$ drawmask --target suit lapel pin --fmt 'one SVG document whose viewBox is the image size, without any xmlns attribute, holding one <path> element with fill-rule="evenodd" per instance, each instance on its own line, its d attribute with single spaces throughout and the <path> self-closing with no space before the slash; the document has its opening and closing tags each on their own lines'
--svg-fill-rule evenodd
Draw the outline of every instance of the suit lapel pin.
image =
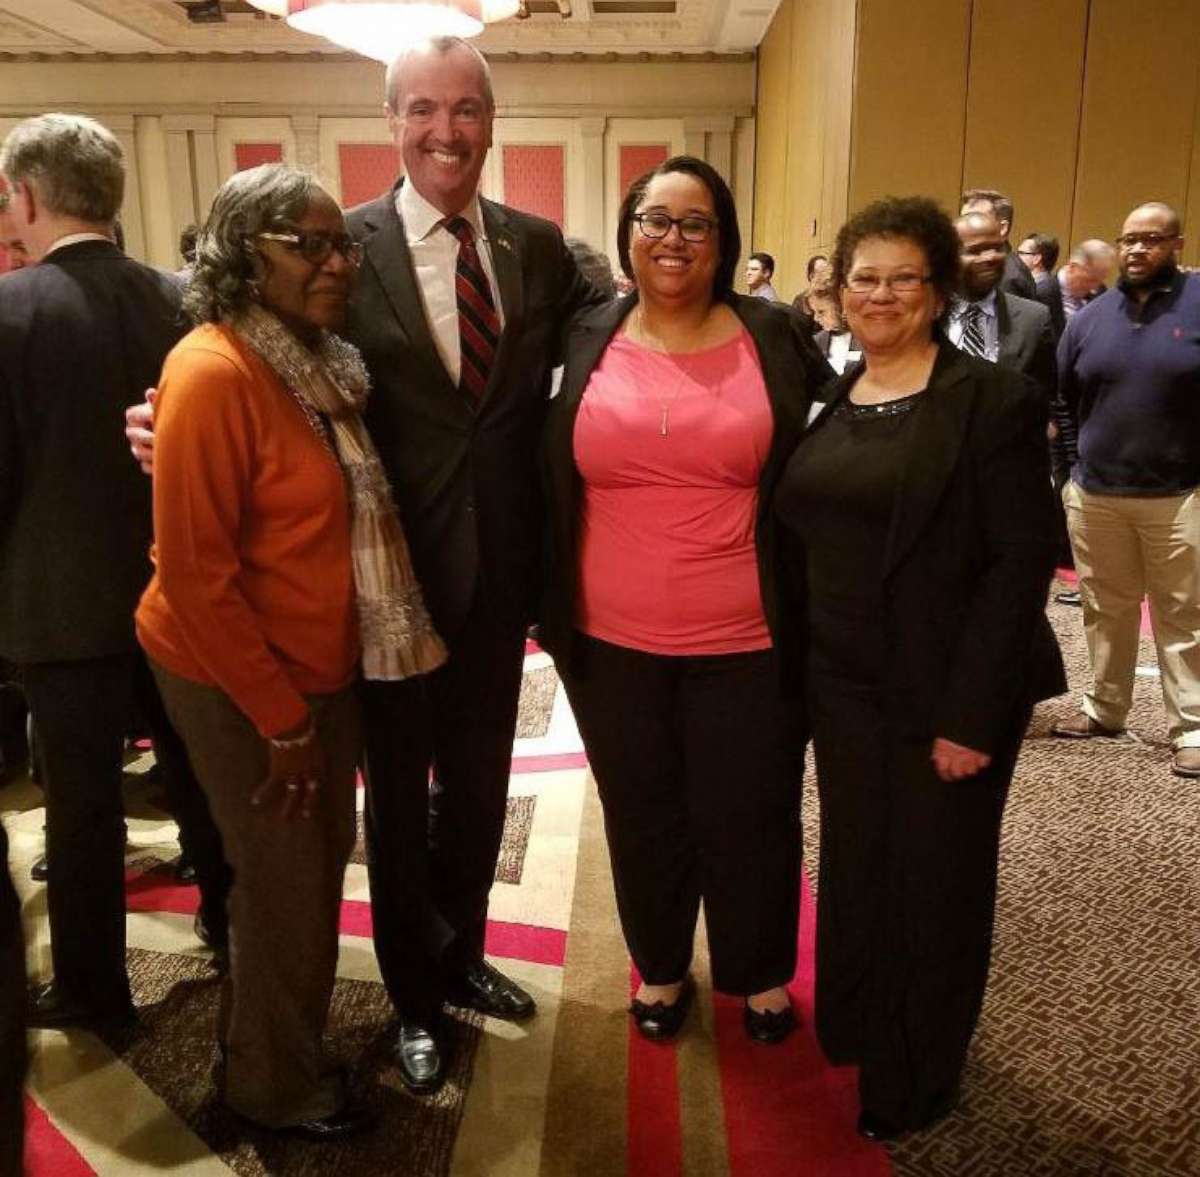
<svg viewBox="0 0 1200 1177">
<path fill-rule="evenodd" d="M 510 239 L 506 236 L 498 236 L 498 244 L 503 248 L 511 252 L 513 247 Z"/>
</svg>

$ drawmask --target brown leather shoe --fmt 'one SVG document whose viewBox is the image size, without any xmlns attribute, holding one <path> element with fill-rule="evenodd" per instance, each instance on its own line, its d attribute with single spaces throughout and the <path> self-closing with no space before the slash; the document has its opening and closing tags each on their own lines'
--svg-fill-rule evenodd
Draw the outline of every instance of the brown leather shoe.
<svg viewBox="0 0 1200 1177">
<path fill-rule="evenodd" d="M 1186 778 L 1200 778 L 1200 747 L 1181 747 L 1175 750 L 1172 765 L 1172 771 L 1175 775 Z"/>
<path fill-rule="evenodd" d="M 1080 712 L 1073 716 L 1054 724 L 1051 729 L 1052 736 L 1073 739 L 1084 739 L 1100 737 L 1112 738 L 1124 734 L 1125 729 L 1113 729 L 1105 727 L 1084 712 Z"/>
</svg>

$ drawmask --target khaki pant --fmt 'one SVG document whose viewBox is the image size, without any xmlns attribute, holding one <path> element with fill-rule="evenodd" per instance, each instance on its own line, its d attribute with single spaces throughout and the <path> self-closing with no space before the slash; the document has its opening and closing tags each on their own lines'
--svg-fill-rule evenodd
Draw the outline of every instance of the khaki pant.
<svg viewBox="0 0 1200 1177">
<path fill-rule="evenodd" d="M 230 970 L 222 992 L 218 1033 L 225 1052 L 225 1100 L 236 1112 L 268 1128 L 280 1128 L 334 1113 L 346 1099 L 339 1080 L 323 1066 L 321 1043 L 335 976 L 344 872 L 355 838 L 355 772 L 361 738 L 354 690 L 309 698 L 329 769 L 311 819 L 289 819 L 251 807 L 250 796 L 266 775 L 268 746 L 247 718 L 220 689 L 190 682 L 152 665 L 170 718 L 182 739 L 221 833 L 234 878 L 229 897 Z"/>
<path fill-rule="evenodd" d="M 1092 494 L 1071 481 L 1064 490 L 1064 502 L 1079 584 L 1094 684 L 1083 700 L 1083 711 L 1106 728 L 1123 729 L 1131 704 L 1137 657 L 1142 598 L 1148 596 L 1170 738 L 1174 747 L 1200 747 L 1200 503 L 1196 492 L 1166 497 L 1140 497 Z"/>
</svg>

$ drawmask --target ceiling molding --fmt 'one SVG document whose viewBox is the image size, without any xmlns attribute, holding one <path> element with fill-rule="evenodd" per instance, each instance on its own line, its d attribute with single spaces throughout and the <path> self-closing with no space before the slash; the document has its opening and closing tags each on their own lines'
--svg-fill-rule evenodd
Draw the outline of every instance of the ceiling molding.
<svg viewBox="0 0 1200 1177">
<path fill-rule="evenodd" d="M 183 53 L 114 53 L 54 50 L 26 52 L 0 52 L 0 63 L 130 63 L 147 64 L 245 62 L 301 63 L 324 62 L 363 63 L 365 59 L 356 54 L 344 52 L 285 51 L 261 52 L 256 51 Z M 709 51 L 692 53 L 683 51 L 663 52 L 553 52 L 549 51 L 529 52 L 502 51 L 483 53 L 489 63 L 528 64 L 625 64 L 634 63 L 679 64 L 744 63 L 755 60 L 752 51 L 722 53 Z"/>
</svg>

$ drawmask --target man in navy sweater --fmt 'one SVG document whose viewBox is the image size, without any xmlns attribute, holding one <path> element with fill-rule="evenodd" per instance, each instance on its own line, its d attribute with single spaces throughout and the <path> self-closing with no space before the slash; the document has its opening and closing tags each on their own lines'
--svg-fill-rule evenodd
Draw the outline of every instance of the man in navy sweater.
<svg viewBox="0 0 1200 1177">
<path fill-rule="evenodd" d="M 1123 732 L 1132 697 L 1142 598 L 1148 594 L 1176 775 L 1200 778 L 1200 498 L 1196 489 L 1200 484 L 1200 276 L 1182 273 L 1175 262 L 1183 241 L 1179 216 L 1169 205 L 1151 201 L 1132 210 L 1118 239 L 1121 278 L 1117 285 L 1070 319 L 1058 350 L 1060 399 L 1067 429 L 1076 428 L 1078 454 L 1063 496 L 1084 606 L 1084 620 L 1094 681 L 1077 716 L 1054 727 L 1055 735 L 1073 738 L 1111 736 Z"/>
</svg>

